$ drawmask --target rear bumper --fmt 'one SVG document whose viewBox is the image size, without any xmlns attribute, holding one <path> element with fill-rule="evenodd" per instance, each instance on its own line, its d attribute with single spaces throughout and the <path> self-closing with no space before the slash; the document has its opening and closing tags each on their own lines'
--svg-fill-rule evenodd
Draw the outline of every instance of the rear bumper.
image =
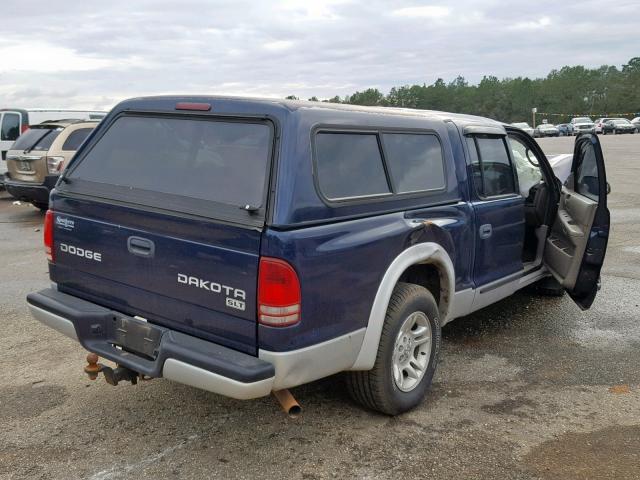
<svg viewBox="0 0 640 480">
<path fill-rule="evenodd" d="M 113 345 L 127 345 L 128 340 L 136 344 L 141 338 L 126 339 L 127 331 L 123 335 L 120 320 L 136 323 L 136 332 L 145 327 L 145 323 L 122 314 L 52 289 L 47 289 L 28 295 L 27 301 L 33 316 L 42 323 L 79 342 L 84 348 L 114 362 L 151 377 L 162 377 L 195 387 L 237 399 L 247 399 L 265 396 L 272 391 L 275 378 L 275 370 L 273 365 L 261 359 L 195 337 L 154 325 L 148 325 L 149 331 L 144 340 L 154 337 L 158 339 L 154 346 L 152 355 L 137 354 L 117 348 Z"/>
<path fill-rule="evenodd" d="M 349 369 L 354 365 L 363 343 L 366 329 L 362 328 L 341 336 L 301 349 L 283 352 L 259 350 L 259 356 L 255 357 L 208 341 L 159 326 L 145 323 L 104 307 L 52 289 L 47 289 L 27 296 L 27 301 L 32 314 L 40 322 L 77 341 L 88 350 L 128 368 L 152 377 L 161 377 L 236 399 L 248 399 L 266 396 L 272 391 L 297 386 Z M 140 355 L 115 348 L 113 344 L 122 345 L 122 329 L 115 328 L 122 319 L 147 325 L 152 332 L 133 339 L 133 344 L 139 345 L 142 338 L 160 336 L 153 349 L 153 355 Z M 140 325 L 136 329 L 140 333 Z"/>
<path fill-rule="evenodd" d="M 4 182 L 6 190 L 14 197 L 22 201 L 35 202 L 44 204 L 48 204 L 50 191 L 52 190 L 56 183 L 58 178 L 57 176 L 47 176 L 43 183 L 33 183 L 14 180 L 7 175 Z"/>
</svg>

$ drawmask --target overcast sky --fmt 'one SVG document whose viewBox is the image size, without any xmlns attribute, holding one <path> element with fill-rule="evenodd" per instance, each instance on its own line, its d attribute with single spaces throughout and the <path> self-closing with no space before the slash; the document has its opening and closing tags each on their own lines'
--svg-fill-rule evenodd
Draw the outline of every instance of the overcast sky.
<svg viewBox="0 0 640 480">
<path fill-rule="evenodd" d="M 304 99 L 316 95 L 322 99 L 375 86 L 386 93 L 392 85 L 431 83 L 440 76 L 448 82 L 460 74 L 475 84 L 483 75 L 544 77 L 552 68 L 578 64 L 595 67 L 605 64 L 621 65 L 640 53 L 640 0 L 521 1 L 469 0 L 431 2 L 412 1 L 308 0 L 250 1 L 178 0 L 94 1 L 3 0 L 0 34 L 0 107 L 51 107 L 106 108 L 129 96 L 169 93 L 239 94 L 283 97 L 292 93 Z"/>
</svg>

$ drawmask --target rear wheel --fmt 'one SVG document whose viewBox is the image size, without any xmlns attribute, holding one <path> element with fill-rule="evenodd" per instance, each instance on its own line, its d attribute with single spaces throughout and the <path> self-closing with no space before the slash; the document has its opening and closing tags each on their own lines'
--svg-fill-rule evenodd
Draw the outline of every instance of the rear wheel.
<svg viewBox="0 0 640 480">
<path fill-rule="evenodd" d="M 431 383 L 436 368 L 441 339 L 441 335 L 437 304 L 431 293 L 427 289 L 414 284 L 398 283 L 391 297 L 382 331 L 375 363 L 372 370 L 348 372 L 347 379 L 347 387 L 352 398 L 366 407 L 390 415 L 395 415 L 406 411 L 418 405 L 423 399 Z"/>
<path fill-rule="evenodd" d="M 37 208 L 44 212 L 46 212 L 48 209 L 48 204 L 46 203 L 36 202 L 32 202 L 33 205 Z"/>
</svg>

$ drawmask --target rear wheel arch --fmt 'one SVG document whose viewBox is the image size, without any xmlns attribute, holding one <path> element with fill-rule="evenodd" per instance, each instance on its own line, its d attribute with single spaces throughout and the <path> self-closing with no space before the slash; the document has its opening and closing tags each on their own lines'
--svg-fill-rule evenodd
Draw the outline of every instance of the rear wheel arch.
<svg viewBox="0 0 640 480">
<path fill-rule="evenodd" d="M 364 339 L 358 355 L 350 370 L 370 370 L 374 365 L 383 326 L 390 299 L 398 282 L 414 283 L 428 289 L 436 300 L 438 307 L 440 324 L 444 325 L 447 321 L 452 308 L 453 297 L 455 292 L 455 273 L 452 260 L 446 251 L 441 245 L 431 242 L 425 242 L 410 247 L 398 255 L 387 269 L 378 288 L 371 310 Z M 436 284 L 438 288 L 438 292 L 433 291 Z M 435 279 L 437 274 L 437 284 Z"/>
<path fill-rule="evenodd" d="M 409 266 L 401 275 L 398 282 L 413 284 L 421 286 L 427 289 L 433 296 L 438 306 L 447 300 L 440 297 L 443 295 L 441 284 L 446 283 L 446 270 L 434 263 L 428 261 Z"/>
</svg>

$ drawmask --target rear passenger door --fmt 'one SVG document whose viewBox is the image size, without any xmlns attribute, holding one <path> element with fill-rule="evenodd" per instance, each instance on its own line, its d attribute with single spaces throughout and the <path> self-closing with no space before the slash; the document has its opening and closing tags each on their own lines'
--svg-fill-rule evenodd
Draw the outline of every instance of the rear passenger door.
<svg viewBox="0 0 640 480">
<path fill-rule="evenodd" d="M 488 134 L 467 135 L 466 139 L 470 157 L 469 173 L 472 180 L 470 187 L 475 214 L 475 245 L 474 280 L 476 287 L 489 284 L 510 275 L 521 271 L 523 267 L 522 256 L 525 230 L 524 199 L 518 191 L 516 174 L 509 151 L 506 135 Z"/>
</svg>

